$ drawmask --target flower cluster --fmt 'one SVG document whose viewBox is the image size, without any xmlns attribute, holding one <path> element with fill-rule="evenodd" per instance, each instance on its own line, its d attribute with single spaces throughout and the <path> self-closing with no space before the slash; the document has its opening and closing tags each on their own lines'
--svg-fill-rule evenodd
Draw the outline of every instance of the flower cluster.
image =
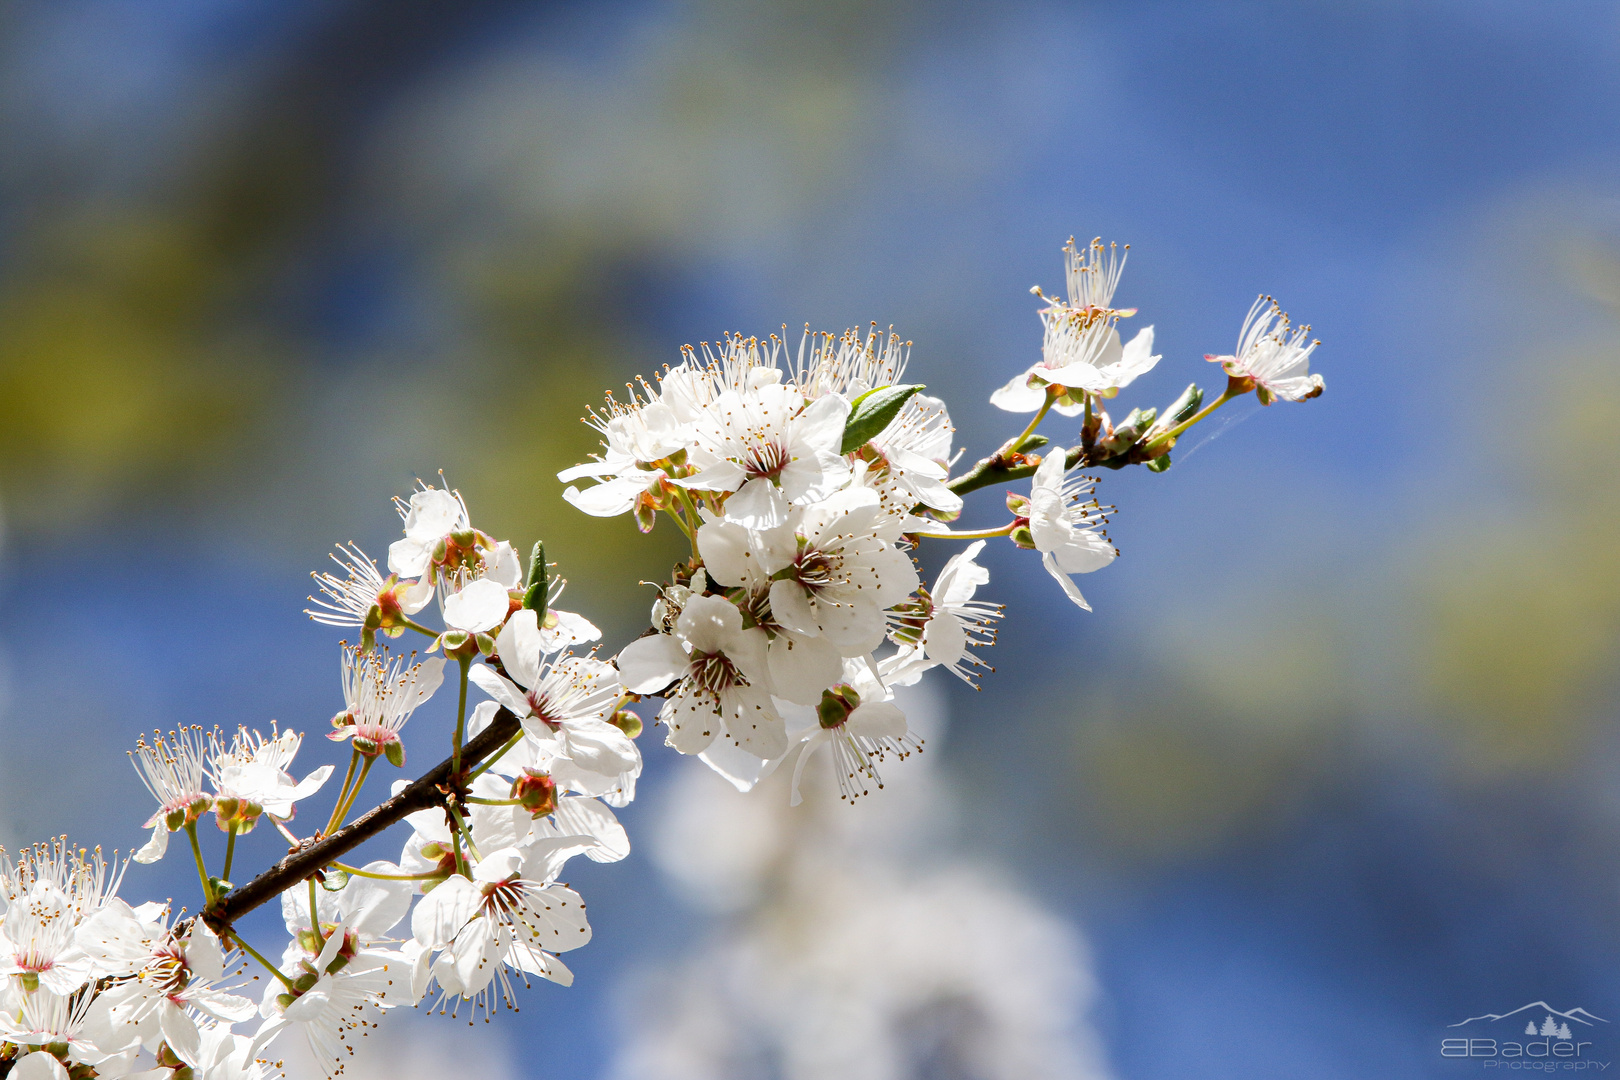
<svg viewBox="0 0 1620 1080">
<path fill-rule="evenodd" d="M 590 415 L 604 452 L 560 474 L 567 502 L 596 517 L 630 515 L 643 533 L 668 519 L 691 547 L 656 595 L 649 631 L 607 660 L 595 653 L 596 625 L 556 606 L 565 586 L 536 543 L 526 567 L 515 546 L 476 527 L 459 492 L 424 482 L 397 505 L 404 526 L 382 569 L 354 543 L 340 546 L 308 612 L 320 624 L 357 631 L 358 644 L 343 643 L 328 740 L 348 746 L 348 764 L 329 811 L 310 822 L 296 811 L 329 790 L 334 764 L 295 776 L 302 732 L 184 727 L 139 742 L 131 760 L 156 803 L 134 862 L 156 863 L 184 831 L 203 899 L 189 919 L 164 904 L 130 905 L 116 895 L 127 864 L 56 841 L 0 861 L 0 1073 L 15 1080 L 251 1080 L 268 1075 L 268 1049 L 290 1030 L 335 1074 L 383 1010 L 424 1001 L 448 1013 L 512 1007 L 519 984 L 572 982 L 561 955 L 590 941 L 584 902 L 560 877 L 572 857 L 615 863 L 631 851 L 614 811 L 632 801 L 642 769 L 636 701 L 656 695 L 667 746 L 699 758 L 744 791 L 791 760 L 790 801 L 823 746 L 846 800 L 882 786 L 878 764 L 922 748 L 895 696 L 935 666 L 976 687 L 1004 610 L 977 596 L 991 575 L 979 561 L 994 538 L 1034 552 L 1074 605 L 1090 609 L 1073 578 L 1108 566 L 1117 556 L 1085 465 L 1166 469 L 1178 437 L 1228 401 L 1253 391 L 1262 403 L 1319 396 L 1323 380 L 1307 370 L 1314 346 L 1267 297 L 1250 310 L 1234 353 L 1219 357 L 1228 386 L 1209 406 L 1195 384 L 1164 410 L 1135 408 L 1115 423 L 1103 404 L 1157 364 L 1151 326 L 1123 342 L 1117 325 L 1135 311 L 1112 306 L 1125 255 L 1096 241 L 1083 250 L 1069 242 L 1067 299 L 1042 298 L 1042 359 L 993 393 L 995 406 L 1033 416 L 1021 430 L 959 474 L 947 404 L 903 380 L 912 346 L 892 332 L 806 333 L 795 351 L 780 338 L 725 337 Z M 404 768 L 408 725 L 445 746 L 446 759 L 362 814 L 359 799 L 378 760 Z M 289 844 L 289 855 L 249 881 L 233 873 L 238 840 L 267 819 Z M 236 928 L 247 911 L 279 897 L 288 936 L 277 960 L 254 948 Z M 1009 519 L 990 528 L 958 528 L 972 491 L 1028 481 L 1003 496 Z M 343 862 L 352 849 L 397 824 L 410 828 L 396 861 Z M 915 556 L 921 545 L 966 541 L 926 583 Z M 1036 432 L 1048 412 L 1081 421 L 1069 447 Z M 208 817 L 225 840 L 214 873 L 203 846 Z M 249 962 L 263 967 L 258 1004 L 240 994 Z M 405 633 L 420 634 L 421 656 L 390 650 Z M 438 708 L 455 685 L 454 721 Z"/>
<path fill-rule="evenodd" d="M 1109 510 L 1091 497 L 1095 479 L 1075 471 L 1083 461 L 1115 468 L 1137 462 L 1163 472 L 1177 437 L 1231 397 L 1254 388 L 1263 402 L 1320 394 L 1321 378 L 1305 374 L 1310 350 L 1282 315 L 1250 313 L 1236 355 L 1223 357 L 1229 390 L 1206 410 L 1194 385 L 1164 414 L 1137 408 L 1115 425 L 1102 404 L 1158 364 L 1151 325 L 1123 343 L 1118 324 L 1136 311 L 1113 306 L 1126 252 L 1096 240 L 1084 249 L 1067 244 L 1067 299 L 1041 297 L 1042 358 L 991 395 L 993 405 L 1034 416 L 1024 430 L 953 481 L 952 425 L 946 403 L 902 382 L 911 346 L 892 332 L 805 333 L 795 353 L 781 340 L 728 335 L 719 346 L 686 347 L 680 363 L 587 418 L 602 435 L 603 453 L 558 475 L 565 482 L 594 479 L 594 486 L 568 486 L 563 497 L 589 515 L 632 515 L 644 533 L 664 514 L 689 538 L 692 558 L 676 567 L 652 609 L 653 632 L 622 650 L 616 661 L 626 690 L 662 696 L 667 745 L 703 760 L 745 791 L 797 752 L 796 775 L 814 748 L 829 745 L 846 798 L 878 781 L 876 762 L 918 748 L 892 691 L 939 665 L 972 684 L 1002 610 L 972 597 L 990 575 L 976 560 L 990 537 L 1034 550 L 1074 604 L 1090 610 L 1073 577 L 1106 567 L 1119 554 L 1104 530 Z M 972 489 L 1029 476 L 1029 494 L 1007 492 L 1012 520 L 999 529 L 952 529 Z M 911 555 L 922 539 L 971 540 L 926 588 Z M 1082 419 L 1077 446 L 1065 450 L 1034 431 L 1049 411 Z"/>
</svg>

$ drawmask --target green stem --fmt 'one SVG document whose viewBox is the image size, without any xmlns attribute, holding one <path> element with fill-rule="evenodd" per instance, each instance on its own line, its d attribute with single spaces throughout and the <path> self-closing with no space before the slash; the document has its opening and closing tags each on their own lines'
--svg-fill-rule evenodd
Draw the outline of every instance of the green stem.
<svg viewBox="0 0 1620 1080">
<path fill-rule="evenodd" d="M 984 539 L 1007 536 L 1017 527 L 1018 522 L 1014 521 L 1003 527 L 992 529 L 969 531 L 929 532 L 920 532 L 915 534 L 919 539 L 925 537 L 939 539 L 961 540 Z"/>
<path fill-rule="evenodd" d="M 364 764 L 361 769 L 359 776 L 349 793 L 345 802 L 341 806 L 336 823 L 340 828 L 353 806 L 370 770 L 376 759 L 376 755 L 366 755 Z"/>
<path fill-rule="evenodd" d="M 399 880 L 403 881 L 428 880 L 441 876 L 437 872 L 409 875 L 401 875 L 381 874 L 360 869 L 341 862 L 335 862 L 330 865 L 348 874 L 356 876 L 380 880 Z"/>
<path fill-rule="evenodd" d="M 430 637 L 436 638 L 439 636 L 438 632 L 424 626 L 405 616 L 398 616 L 399 624 L 405 627 L 416 631 Z"/>
<path fill-rule="evenodd" d="M 701 559 L 695 535 L 700 518 L 694 502 L 691 495 L 685 488 L 677 487 L 678 497 L 685 507 L 690 519 L 689 523 L 682 522 L 679 517 L 675 518 L 689 538 L 694 562 Z"/>
<path fill-rule="evenodd" d="M 1040 408 L 1025 429 L 1017 436 L 1004 445 L 1000 453 L 1004 454 L 1014 452 L 1037 428 L 1061 392 L 1058 387 L 1048 386 L 1045 399 Z"/>
<path fill-rule="evenodd" d="M 524 738 L 524 732 L 521 730 L 515 735 L 489 758 L 469 774 L 466 782 L 470 785 L 472 781 L 487 771 Z"/>
<path fill-rule="evenodd" d="M 326 827 L 323 831 L 323 835 L 330 835 L 335 832 L 341 817 L 345 799 L 354 776 L 360 755 L 358 750 L 351 747 L 351 758 L 335 805 Z"/>
<path fill-rule="evenodd" d="M 319 934 L 320 928 L 320 921 L 318 915 L 318 906 L 315 877 L 307 878 L 312 930 Z"/>
<path fill-rule="evenodd" d="M 454 732 L 451 775 L 453 780 L 458 776 L 461 770 L 461 754 L 465 731 L 466 705 L 471 657 L 459 657 L 460 677 L 457 724 Z"/>
<path fill-rule="evenodd" d="M 250 956 L 262 965 L 291 991 L 297 993 L 296 988 L 289 977 L 249 945 L 239 934 L 232 932 L 229 937 Z"/>
<path fill-rule="evenodd" d="M 1234 393 L 1229 383 L 1228 388 L 1213 402 L 1183 422 L 1157 436 L 1145 446 L 1144 451 L 1148 456 L 1156 456 L 1156 451 L 1191 427 L 1202 421 L 1227 402 L 1242 394 Z"/>
<path fill-rule="evenodd" d="M 468 796 L 461 800 L 467 803 L 494 806 L 500 806 L 521 805 L 523 800 L 517 799 L 492 799 Z"/>
<path fill-rule="evenodd" d="M 188 822 L 185 826 L 193 853 L 202 887 L 205 908 L 212 905 L 214 898 L 208 875 L 197 835 L 195 822 Z"/>
<path fill-rule="evenodd" d="M 221 876 L 226 881 L 230 881 L 237 831 L 234 821 L 228 832 L 227 848 L 224 865 Z"/>
<path fill-rule="evenodd" d="M 457 832 L 465 836 L 467 849 L 475 859 L 481 859 L 482 857 L 473 839 L 470 828 L 466 824 L 464 819 L 454 805 L 447 803 L 447 808 L 456 826 Z"/>
</svg>

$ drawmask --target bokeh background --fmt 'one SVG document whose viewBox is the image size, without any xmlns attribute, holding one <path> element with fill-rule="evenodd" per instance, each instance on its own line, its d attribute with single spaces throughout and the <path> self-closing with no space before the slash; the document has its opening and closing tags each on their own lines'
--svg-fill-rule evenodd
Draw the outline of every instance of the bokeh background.
<svg viewBox="0 0 1620 1080">
<path fill-rule="evenodd" d="M 1062 286 L 1058 248 L 1070 234 L 1132 243 L 1121 299 L 1156 326 L 1164 362 L 1125 396 L 1161 407 L 1232 343 L 1253 295 L 1269 291 L 1318 332 L 1327 396 L 1302 406 L 1239 407 L 1166 474 L 1106 474 L 1123 559 L 1083 583 L 1096 613 L 1075 611 L 1027 553 L 993 547 L 989 593 L 1011 611 L 982 693 L 939 678 L 915 702 L 930 748 L 855 812 L 816 797 L 794 818 L 779 787 L 745 801 L 644 735 L 649 775 L 626 819 L 638 848 L 625 863 L 570 873 L 591 904 L 595 941 L 570 957 L 575 987 L 538 986 L 495 1025 L 395 1013 L 399 1039 L 365 1049 L 356 1074 L 614 1077 L 1429 1077 L 1473 1070 L 1437 1054 L 1447 1024 L 1541 999 L 1620 1021 L 1620 543 L 1620 15 L 1610 3 L 1487 0 L 899 5 L 837 0 L 589 3 L 48 2 L 0 6 L 0 834 L 9 846 L 57 833 L 128 850 L 148 802 L 124 756 L 138 732 L 183 723 L 321 726 L 339 704 L 334 636 L 301 616 L 309 573 L 341 539 L 381 552 L 398 527 L 387 498 L 443 468 L 487 529 L 525 545 L 542 536 L 610 645 L 634 635 L 678 545 L 572 511 L 553 476 L 593 446 L 578 417 L 603 391 L 726 332 L 889 323 L 915 343 L 912 374 L 949 400 L 968 454 L 984 453 L 1011 430 L 985 398 L 1039 351 L 1030 285 Z M 184 862 L 131 870 L 127 891 L 189 899 Z M 338 755 L 318 737 L 304 749 L 305 768 Z M 266 861 L 279 846 L 267 828 L 246 849 Z M 446 723 L 438 700 L 409 729 Z"/>
</svg>

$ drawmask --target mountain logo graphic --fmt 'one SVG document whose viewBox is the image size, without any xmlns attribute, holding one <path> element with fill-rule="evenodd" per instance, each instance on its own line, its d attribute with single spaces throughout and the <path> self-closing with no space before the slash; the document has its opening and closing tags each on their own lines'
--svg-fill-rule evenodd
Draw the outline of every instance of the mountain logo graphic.
<svg viewBox="0 0 1620 1080">
<path fill-rule="evenodd" d="M 1549 1023 L 1555 1026 L 1564 1026 L 1551 1018 L 1558 1017 L 1564 1021 L 1578 1023 L 1589 1028 L 1595 1027 L 1595 1023 L 1610 1023 L 1605 1019 L 1597 1016 L 1580 1007 L 1564 1011 L 1556 1009 L 1543 1001 L 1536 1001 L 1503 1014 L 1488 1014 L 1469 1018 L 1448 1027 L 1456 1028 L 1477 1023 L 1492 1023 L 1529 1013 L 1536 1014 L 1545 1014 L 1544 1026 Z M 1528 1024 L 1533 1025 L 1536 1018 L 1532 1015 L 1525 1018 Z M 1532 1031 L 1528 1026 L 1525 1034 L 1535 1034 L 1539 1029 Z"/>
<path fill-rule="evenodd" d="M 1533 1069 L 1607 1067 L 1609 1063 L 1590 1060 L 1597 1043 L 1594 1038 L 1609 1021 L 1580 1007 L 1560 1011 L 1541 999 L 1504 1013 L 1488 1013 L 1448 1025 L 1448 1034 L 1440 1042 L 1440 1056 L 1447 1058 L 1486 1059 L 1484 1064 Z"/>
</svg>

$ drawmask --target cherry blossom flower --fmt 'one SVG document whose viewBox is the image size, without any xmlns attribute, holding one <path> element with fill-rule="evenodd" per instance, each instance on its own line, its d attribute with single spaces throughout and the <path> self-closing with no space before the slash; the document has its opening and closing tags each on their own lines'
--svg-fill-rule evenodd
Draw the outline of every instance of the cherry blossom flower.
<svg viewBox="0 0 1620 1080">
<path fill-rule="evenodd" d="M 994 624 L 1003 614 L 1002 606 L 973 600 L 977 587 L 989 582 L 989 572 L 975 561 L 987 542 L 979 539 L 951 558 L 943 567 L 932 590 L 919 590 L 917 596 L 889 610 L 889 637 L 902 648 L 888 666 L 894 671 L 889 681 L 903 686 L 915 682 L 926 669 L 941 664 L 969 685 L 978 687 L 971 669 L 986 667 L 985 663 L 968 649 L 993 645 L 995 638 Z"/>
<path fill-rule="evenodd" d="M 669 729 L 665 742 L 683 754 L 701 754 L 721 735 L 755 758 L 771 760 L 787 750 L 786 727 L 771 698 L 766 654 L 767 638 L 759 627 L 744 629 L 740 610 L 725 598 L 695 595 L 688 598 L 675 622 L 675 632 L 639 638 L 619 654 L 617 661 L 625 688 L 634 693 L 654 693 L 678 682 L 658 716 Z"/>
<path fill-rule="evenodd" d="M 1293 329 L 1288 317 L 1270 297 L 1261 296 L 1254 303 L 1245 319 L 1236 353 L 1222 356 L 1208 355 L 1205 359 L 1220 363 L 1229 377 L 1252 380 L 1261 405 L 1269 405 L 1274 400 L 1298 402 L 1319 396 L 1326 388 L 1322 376 L 1309 374 L 1309 356 L 1320 342 L 1313 340 L 1306 344 L 1311 329 L 1308 325 Z"/>
<path fill-rule="evenodd" d="M 210 740 L 201 727 L 193 725 L 171 732 L 167 738 L 156 732 L 150 745 L 142 736 L 130 757 L 145 785 L 159 804 L 159 808 L 144 824 L 153 830 L 150 840 L 133 857 L 136 862 L 145 864 L 159 861 L 166 852 L 169 834 L 192 823 L 212 806 L 212 799 L 202 788 L 208 773 L 206 764 Z"/>
<path fill-rule="evenodd" d="M 4 900 L 4 913 L 0 917 L 0 976 L 12 976 L 6 981 L 28 994 L 41 989 L 64 995 L 76 991 L 94 975 L 95 961 L 78 943 L 76 933 L 79 923 L 96 913 L 115 894 L 122 877 L 123 866 L 110 869 L 98 849 L 93 852 L 74 849 L 62 838 L 21 851 L 14 863 L 9 857 L 0 858 L 0 900 Z"/>
<path fill-rule="evenodd" d="M 439 656 L 406 668 L 405 658 L 398 656 L 388 659 L 346 647 L 342 652 L 342 676 L 345 710 L 333 719 L 334 729 L 327 737 L 335 742 L 352 738 L 354 749 L 371 757 L 382 753 L 396 766 L 403 765 L 405 758 L 399 732 L 415 710 L 428 700 L 442 683 L 445 660 Z"/>
<path fill-rule="evenodd" d="M 803 736 L 792 780 L 791 805 L 802 802 L 799 787 L 805 765 L 820 746 L 829 746 L 842 799 L 852 800 L 868 793 L 866 780 L 883 787 L 875 765 L 890 753 L 903 759 L 921 748 L 921 741 L 909 734 L 905 715 L 893 701 L 893 695 L 863 662 L 845 661 L 845 676 L 849 680 L 827 688 L 815 710 L 815 723 Z"/>
<path fill-rule="evenodd" d="M 591 936 L 583 901 L 575 891 L 554 881 L 565 861 L 586 847 L 579 837 L 534 840 L 520 847 L 508 847 L 489 852 L 473 865 L 471 879 L 455 874 L 439 884 L 415 907 L 412 928 L 418 954 L 411 988 L 419 1001 L 431 977 L 442 989 L 441 1004 L 450 997 L 469 1000 L 488 1017 L 503 999 L 510 1005 L 515 989 L 513 978 L 526 982 L 528 974 L 571 986 L 573 973 L 554 955 L 585 945 Z"/>
<path fill-rule="evenodd" d="M 1129 344 L 1123 344 L 1114 321 L 1135 311 L 1112 309 L 1111 302 L 1126 258 L 1113 244 L 1105 248 L 1098 239 L 1082 251 L 1071 239 L 1065 247 L 1068 293 L 1068 302 L 1042 296 L 1048 306 L 1040 313 L 1044 328 L 1042 360 L 1000 388 L 989 400 L 999 408 L 1013 412 L 1035 412 L 1045 403 L 1050 385 L 1062 388 L 1055 409 L 1065 415 L 1077 415 L 1085 405 L 1076 391 L 1108 397 L 1154 367 L 1161 357 L 1152 354 L 1153 327 L 1141 329 Z"/>
<path fill-rule="evenodd" d="M 1042 553 L 1042 563 L 1076 605 L 1089 611 L 1089 607 L 1070 575 L 1092 572 L 1110 564 L 1119 554 L 1101 529 L 1107 518 L 1094 498 L 1084 499 L 1092 493 L 1094 478 L 1065 469 L 1065 452 L 1055 448 L 1042 459 L 1033 478 L 1028 514 L 1030 531 L 1036 548 Z"/>
<path fill-rule="evenodd" d="M 872 389 L 899 383 L 908 363 L 911 342 L 902 340 L 891 328 L 886 336 L 879 333 L 874 321 L 863 338 L 859 329 L 849 329 L 836 336 L 828 332 L 812 333 L 807 325 L 799 348 L 794 381 L 807 397 L 813 400 L 831 392 L 850 400 Z"/>
<path fill-rule="evenodd" d="M 95 1000 L 90 994 L 61 994 L 42 988 L 36 992 L 22 996 L 15 1009 L 0 1010 L 0 1041 L 15 1045 L 24 1052 L 9 1074 L 11 1080 L 68 1080 L 69 1074 L 63 1063 L 96 1067 L 103 1075 L 116 1077 L 127 1071 L 137 1051 L 133 1038 L 126 1045 L 100 1046 L 85 1029 Z"/>
<path fill-rule="evenodd" d="M 250 1019 L 256 1010 L 252 1001 L 213 986 L 225 977 L 225 954 L 215 933 L 199 920 L 190 920 L 181 934 L 167 924 L 167 910 L 137 912 L 120 900 L 114 900 L 79 927 L 77 939 L 104 972 L 113 972 L 115 981 L 97 996 L 87 1029 L 100 1045 L 127 1045 L 132 1037 L 154 1052 L 162 1042 L 183 1063 L 196 1069 L 204 1063 L 202 1029 L 197 1016 L 210 1017 L 227 1025 Z"/>
<path fill-rule="evenodd" d="M 753 529 L 782 525 L 793 502 L 821 498 L 843 485 L 850 470 L 840 451 L 849 404 L 840 395 L 828 394 L 808 403 L 799 388 L 776 381 L 762 382 L 743 391 L 725 390 L 694 424 L 690 461 L 697 473 L 670 482 L 693 490 L 726 493 L 726 515 Z M 753 373 L 779 380 L 781 372 L 770 367 Z"/>
<path fill-rule="evenodd" d="M 223 829 L 234 823 L 239 831 L 249 831 L 261 812 L 281 821 L 289 820 L 294 816 L 296 802 L 319 791 L 334 770 L 331 764 L 318 767 L 298 782 L 287 771 L 301 745 L 302 735 L 289 729 L 266 739 L 260 732 L 240 727 L 228 747 L 215 738 L 211 755 L 211 773 L 216 791 L 213 806 Z"/>
<path fill-rule="evenodd" d="M 748 531 L 728 522 L 712 522 L 699 529 L 699 545 L 709 574 L 722 585 L 755 586 L 768 581 L 770 618 L 776 625 L 807 639 L 824 638 L 832 656 L 859 656 L 878 646 L 884 638 L 885 610 L 914 592 L 920 581 L 908 556 L 879 534 L 886 524 L 880 497 L 866 488 L 849 488 L 805 508 L 795 508 L 780 528 Z M 787 650 L 773 647 L 770 656 L 775 692 L 802 705 L 814 703 L 827 683 L 814 646 L 790 639 L 787 643 L 808 651 L 805 662 L 789 663 Z"/>
<path fill-rule="evenodd" d="M 318 608 L 304 611 L 315 621 L 330 626 L 363 628 L 363 647 L 370 648 L 379 629 L 391 637 L 398 637 L 404 630 L 407 617 L 420 611 L 433 597 L 432 579 L 425 574 L 420 581 L 403 580 L 396 572 L 384 580 L 373 561 L 356 545 L 351 543 L 340 547 L 331 557 L 345 572 L 342 577 L 326 572 L 311 574 L 326 599 L 309 598 Z"/>
<path fill-rule="evenodd" d="M 367 1035 L 373 1011 L 395 1007 L 388 994 L 404 994 L 394 990 L 396 979 L 404 980 L 409 966 L 399 951 L 361 947 L 341 922 L 326 936 L 321 951 L 313 960 L 301 960 L 285 973 L 295 984 L 290 990 L 279 980 L 269 981 L 258 1011 L 266 1019 L 252 1039 L 251 1050 L 255 1056 L 286 1030 L 301 1032 L 328 1076 L 342 1072 L 344 1053 L 353 1055 L 352 1045 L 345 1041 L 354 1033 Z"/>
<path fill-rule="evenodd" d="M 622 730 L 607 721 L 622 694 L 617 671 L 610 665 L 595 659 L 564 654 L 548 661 L 534 611 L 524 608 L 511 616 L 495 643 L 506 677 L 482 664 L 471 669 L 470 677 L 479 687 L 518 716 L 536 752 L 552 773 L 580 791 L 599 796 L 617 789 L 625 775 L 639 776 L 642 764 L 638 747 Z"/>
</svg>

